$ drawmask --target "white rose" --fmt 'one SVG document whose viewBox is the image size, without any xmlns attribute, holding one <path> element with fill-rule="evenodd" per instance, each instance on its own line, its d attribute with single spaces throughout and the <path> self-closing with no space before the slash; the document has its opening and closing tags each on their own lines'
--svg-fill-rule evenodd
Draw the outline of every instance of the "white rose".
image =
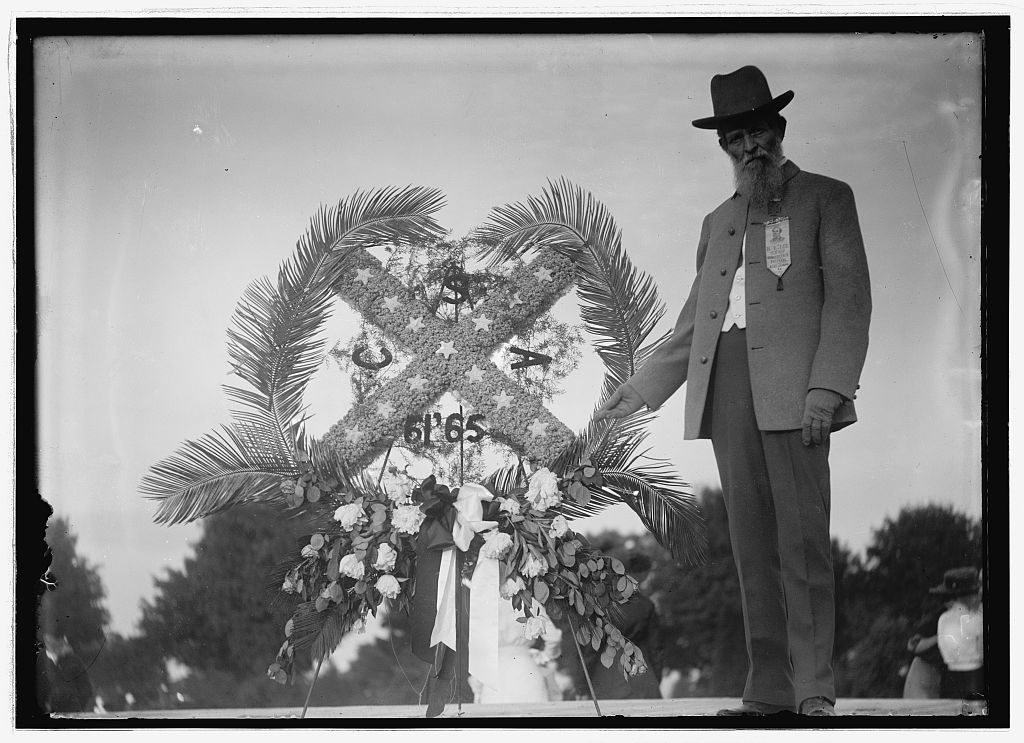
<svg viewBox="0 0 1024 743">
<path fill-rule="evenodd" d="M 542 637 L 550 632 L 550 622 L 545 616 L 536 616 L 527 618 L 524 629 L 524 637 L 531 641 Z"/>
<path fill-rule="evenodd" d="M 387 543 L 379 545 L 377 558 L 373 566 L 377 571 L 389 572 L 394 569 L 397 556 L 397 552 Z"/>
<path fill-rule="evenodd" d="M 525 584 L 519 576 L 507 579 L 504 585 L 498 590 L 502 598 L 508 599 L 521 591 L 525 588 Z"/>
<path fill-rule="evenodd" d="M 393 575 L 385 574 L 380 577 L 376 582 L 375 587 L 385 598 L 392 599 L 396 598 L 401 591 L 401 586 L 399 582 Z"/>
<path fill-rule="evenodd" d="M 528 578 L 533 578 L 539 575 L 546 573 L 548 569 L 548 564 L 545 560 L 536 558 L 531 554 L 527 556 L 525 565 L 522 569 L 522 573 Z"/>
<path fill-rule="evenodd" d="M 559 538 L 565 535 L 568 531 L 568 524 L 564 516 L 558 515 L 552 521 L 549 531 L 549 535 L 553 538 Z"/>
<path fill-rule="evenodd" d="M 339 561 L 339 572 L 353 579 L 361 579 L 365 574 L 365 567 L 362 561 L 357 558 L 355 554 L 347 554 Z"/>
<path fill-rule="evenodd" d="M 391 501 L 397 505 L 402 504 L 409 503 L 411 499 L 411 495 L 413 487 L 411 483 L 406 480 L 393 482 L 389 488 L 388 497 Z"/>
<path fill-rule="evenodd" d="M 561 499 L 558 487 L 558 477 L 545 467 L 535 472 L 529 481 L 529 486 L 526 498 L 536 510 L 542 511 L 560 504 Z"/>
<path fill-rule="evenodd" d="M 361 505 L 353 503 L 341 506 L 334 512 L 334 519 L 339 522 L 343 529 L 350 530 L 358 524 L 366 522 L 366 517 Z"/>
<path fill-rule="evenodd" d="M 317 550 L 308 544 L 302 548 L 301 552 L 301 556 L 305 558 L 314 557 L 318 556 L 318 550 Z"/>
<path fill-rule="evenodd" d="M 392 523 L 395 529 L 400 533 L 412 535 L 418 532 L 425 516 L 418 506 L 414 505 L 403 505 L 396 508 L 392 516 Z"/>
<path fill-rule="evenodd" d="M 500 511 L 509 513 L 514 516 L 520 514 L 520 505 L 517 499 L 511 498 L 507 498 L 502 501 L 500 508 Z"/>
<path fill-rule="evenodd" d="M 492 531 L 486 535 L 484 544 L 480 550 L 480 554 L 487 558 L 498 559 L 502 557 L 509 551 L 512 546 L 512 541 L 511 536 L 505 533 L 496 531 Z"/>
</svg>

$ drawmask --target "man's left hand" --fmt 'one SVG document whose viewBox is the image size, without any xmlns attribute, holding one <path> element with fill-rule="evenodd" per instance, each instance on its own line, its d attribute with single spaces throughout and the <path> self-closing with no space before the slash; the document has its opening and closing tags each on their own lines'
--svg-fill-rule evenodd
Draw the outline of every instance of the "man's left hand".
<svg viewBox="0 0 1024 743">
<path fill-rule="evenodd" d="M 813 388 L 807 392 L 802 423 L 802 441 L 805 446 L 813 446 L 820 445 L 828 440 L 833 416 L 836 410 L 843 402 L 842 396 L 833 391 L 820 388 Z"/>
</svg>

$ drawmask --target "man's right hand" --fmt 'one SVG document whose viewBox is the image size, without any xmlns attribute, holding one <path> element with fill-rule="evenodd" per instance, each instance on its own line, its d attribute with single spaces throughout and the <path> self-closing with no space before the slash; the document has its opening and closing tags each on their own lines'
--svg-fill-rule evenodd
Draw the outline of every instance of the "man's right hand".
<svg viewBox="0 0 1024 743">
<path fill-rule="evenodd" d="M 595 422 L 608 418 L 617 419 L 625 417 L 640 410 L 645 404 L 644 399 L 626 382 L 618 388 L 597 412 L 594 417 Z"/>
</svg>

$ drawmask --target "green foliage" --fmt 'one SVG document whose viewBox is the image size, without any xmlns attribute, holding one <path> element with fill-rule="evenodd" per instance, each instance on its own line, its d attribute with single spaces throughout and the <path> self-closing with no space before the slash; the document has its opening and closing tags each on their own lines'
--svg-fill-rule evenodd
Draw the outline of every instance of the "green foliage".
<svg viewBox="0 0 1024 743">
<path fill-rule="evenodd" d="M 902 508 L 895 519 L 886 518 L 881 527 L 875 530 L 866 552 L 865 569 L 854 575 L 851 587 L 867 604 L 886 608 L 895 615 L 916 619 L 920 612 L 921 603 L 930 588 L 941 583 L 944 572 L 952 567 L 967 566 L 981 567 L 982 552 L 980 524 L 949 506 L 931 504 L 923 506 Z"/>
<path fill-rule="evenodd" d="M 175 698 L 171 692 L 164 656 L 158 644 L 143 636 L 126 638 L 115 633 L 108 636 L 106 643 L 89 668 L 89 675 L 96 696 L 102 699 L 104 708 L 108 711 L 121 711 L 129 708 L 125 694 L 130 694 L 134 698 L 133 709 L 160 709 L 175 706 Z"/>
<path fill-rule="evenodd" d="M 42 597 L 39 618 L 40 635 L 49 634 L 56 638 L 65 637 L 73 650 L 80 655 L 96 651 L 103 643 L 110 615 L 104 604 L 105 592 L 98 569 L 77 552 L 77 535 L 72 531 L 67 517 L 55 517 L 48 523 L 46 533 L 47 550 L 52 560 L 44 580 L 49 590 Z"/>
<path fill-rule="evenodd" d="M 209 517 L 204 523 L 203 536 L 195 546 L 195 556 L 186 559 L 183 570 L 170 570 L 167 576 L 156 581 L 156 595 L 152 602 L 143 602 L 140 627 L 144 636 L 167 656 L 198 672 L 224 672 L 239 678 L 254 676 L 275 687 L 265 676 L 267 649 L 280 645 L 280 628 L 292 613 L 293 606 L 282 598 L 272 603 L 273 593 L 260 590 L 276 562 L 295 547 L 297 523 L 281 519 L 279 510 L 255 505 L 251 508 L 234 509 Z M 300 663 L 308 667 L 309 661 L 306 655 Z"/>
</svg>

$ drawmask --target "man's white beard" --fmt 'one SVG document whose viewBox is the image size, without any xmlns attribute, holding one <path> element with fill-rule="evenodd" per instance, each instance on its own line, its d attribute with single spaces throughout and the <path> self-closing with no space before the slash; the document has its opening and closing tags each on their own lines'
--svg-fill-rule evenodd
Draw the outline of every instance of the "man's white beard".
<svg viewBox="0 0 1024 743">
<path fill-rule="evenodd" d="M 756 157 L 745 165 L 742 157 L 733 161 L 735 187 L 738 192 L 748 197 L 755 206 L 764 206 L 772 199 L 781 197 L 784 183 L 784 177 L 781 163 L 783 158 L 781 143 L 777 143 L 771 151 L 761 150 L 757 153 L 761 157 Z"/>
</svg>

